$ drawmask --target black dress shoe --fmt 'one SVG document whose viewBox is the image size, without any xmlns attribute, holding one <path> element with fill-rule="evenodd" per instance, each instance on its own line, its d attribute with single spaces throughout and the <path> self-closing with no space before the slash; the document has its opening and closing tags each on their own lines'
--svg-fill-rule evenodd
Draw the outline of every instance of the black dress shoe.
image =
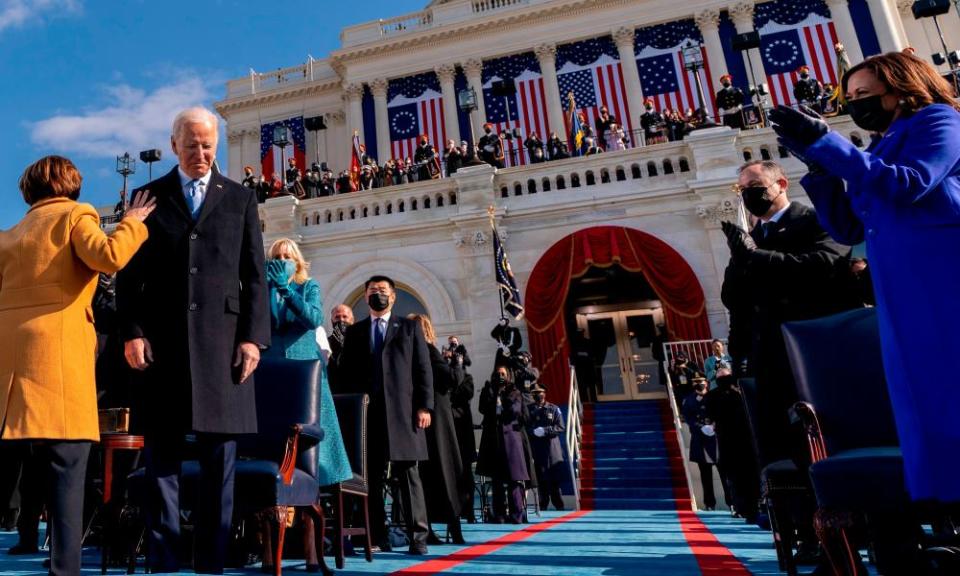
<svg viewBox="0 0 960 576">
<path fill-rule="evenodd" d="M 10 547 L 7 552 L 10 555 L 24 555 L 35 554 L 39 552 L 37 545 L 31 546 L 23 543 L 19 543 L 15 545 Z"/>
<path fill-rule="evenodd" d="M 428 549 L 426 544 L 411 544 L 408 551 L 408 554 L 413 555 L 428 555 Z"/>
<path fill-rule="evenodd" d="M 393 550 L 391 545 L 388 539 L 383 539 L 382 541 L 378 542 L 377 546 L 381 552 L 390 552 Z"/>
<path fill-rule="evenodd" d="M 426 541 L 427 544 L 432 545 L 440 545 L 444 543 L 441 540 L 436 534 L 436 533 L 431 530 L 428 534 Z"/>
</svg>

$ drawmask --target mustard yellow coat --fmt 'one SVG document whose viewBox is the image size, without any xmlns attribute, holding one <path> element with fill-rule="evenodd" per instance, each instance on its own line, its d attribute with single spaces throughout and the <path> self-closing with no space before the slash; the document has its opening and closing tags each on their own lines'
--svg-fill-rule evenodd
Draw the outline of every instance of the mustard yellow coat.
<svg viewBox="0 0 960 576">
<path fill-rule="evenodd" d="M 64 198 L 52 198 L 36 202 L 23 219 L 10 230 L 0 231 L 0 439 L 99 440 L 95 382 L 95 355 L 96 339 L 91 305 L 99 272 L 115 273 L 128 262 L 148 236 L 146 225 L 132 219 L 124 219 L 109 237 L 100 228 L 98 215 L 92 206 Z"/>
</svg>

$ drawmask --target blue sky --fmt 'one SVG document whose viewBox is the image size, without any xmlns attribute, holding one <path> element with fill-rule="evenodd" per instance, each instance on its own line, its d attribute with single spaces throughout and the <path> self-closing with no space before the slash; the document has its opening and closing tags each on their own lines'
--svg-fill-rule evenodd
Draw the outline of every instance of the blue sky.
<svg viewBox="0 0 960 576">
<path fill-rule="evenodd" d="M 429 0 L 366 0 L 357 3 L 328 0 L 294 0 L 274 2 L 221 0 L 0 0 L 0 119 L 7 135 L 0 163 L 0 228 L 9 228 L 27 211 L 16 185 L 25 166 L 51 152 L 64 155 L 75 161 L 85 178 L 80 200 L 99 205 L 116 202 L 123 180 L 115 173 L 116 156 L 128 150 L 134 157 L 143 149 L 161 148 L 164 161 L 154 165 L 154 177 L 175 165 L 169 146 L 169 125 L 176 111 L 191 104 L 209 104 L 224 97 L 226 80 L 246 75 L 250 67 L 260 72 L 305 62 L 308 54 L 320 59 L 339 46 L 339 32 L 344 26 L 421 10 Z M 147 169 L 138 162 L 137 173 L 130 178 L 133 186 L 147 182 Z M 226 142 L 221 142 L 219 158 L 226 163 Z"/>
</svg>

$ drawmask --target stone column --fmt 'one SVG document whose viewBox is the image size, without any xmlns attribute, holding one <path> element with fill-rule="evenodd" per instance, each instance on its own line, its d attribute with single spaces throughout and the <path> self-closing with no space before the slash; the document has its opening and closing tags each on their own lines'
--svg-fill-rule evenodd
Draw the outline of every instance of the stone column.
<svg viewBox="0 0 960 576">
<path fill-rule="evenodd" d="M 854 65 L 863 60 L 863 55 L 849 9 L 848 0 L 825 0 L 830 12 L 837 34 L 839 42 L 843 44 L 846 50 L 850 62 Z"/>
<path fill-rule="evenodd" d="M 632 27 L 619 27 L 611 33 L 619 53 L 622 72 L 625 83 L 627 99 L 631 114 L 637 119 L 643 110 L 643 93 L 636 61 L 635 42 L 636 29 Z M 626 126 L 626 119 L 619 120 Z M 638 120 L 633 126 L 639 126 Z"/>
<path fill-rule="evenodd" d="M 320 159 L 327 162 L 329 168 L 335 172 L 349 166 L 352 141 L 352 130 L 347 133 L 346 124 L 346 113 L 342 109 L 325 114 L 328 127 L 321 139 L 323 154 Z"/>
<path fill-rule="evenodd" d="M 446 137 L 448 139 L 453 139 L 458 145 L 461 140 L 458 117 L 458 103 L 455 85 L 456 67 L 452 64 L 444 64 L 435 68 L 435 72 L 439 79 L 443 101 L 443 109 Z M 433 143 L 438 152 L 444 150 L 446 142 L 440 142 L 438 143 Z"/>
<path fill-rule="evenodd" d="M 710 66 L 711 78 L 707 79 L 706 93 L 711 85 L 718 90 L 720 86 L 720 77 L 728 73 L 728 70 L 719 33 L 719 27 L 720 13 L 718 9 L 707 9 L 695 14 L 695 21 L 702 34 L 708 61 Z M 749 83 L 749 78 L 745 79 Z"/>
<path fill-rule="evenodd" d="M 754 2 L 750 1 L 739 2 L 729 8 L 729 13 L 738 34 L 742 34 L 754 31 Z M 749 59 L 747 56 L 747 50 L 743 52 L 744 65 L 747 70 L 748 78 L 746 79 L 748 83 L 753 81 L 750 75 L 751 60 L 752 61 L 753 71 L 757 84 L 765 83 L 767 79 L 759 49 L 754 48 L 749 50 Z"/>
<path fill-rule="evenodd" d="M 261 171 L 260 142 L 260 129 L 257 127 L 244 130 L 242 146 L 241 167 L 248 165 L 254 168 L 254 173 L 259 175 Z"/>
<path fill-rule="evenodd" d="M 244 134 L 246 130 L 238 129 L 227 131 L 228 149 L 227 148 L 228 167 L 228 177 L 238 182 L 243 179 Z"/>
<path fill-rule="evenodd" d="M 882 52 L 899 51 L 906 47 L 906 42 L 901 33 L 902 27 L 898 12 L 893 5 L 893 0 L 866 0 Z"/>
<path fill-rule="evenodd" d="M 551 131 L 561 134 L 564 132 L 564 115 L 561 96 L 559 90 L 556 69 L 556 44 L 541 44 L 533 48 L 539 63 L 543 77 L 547 108 L 546 112 Z M 549 135 L 541 135 L 544 142 Z"/>
<path fill-rule="evenodd" d="M 346 117 L 348 138 L 352 138 L 354 131 L 357 131 L 361 143 L 364 143 L 364 131 L 362 106 L 363 88 L 363 84 L 359 83 L 351 83 L 343 86 L 343 98 L 346 104 Z"/>
<path fill-rule="evenodd" d="M 469 85 L 474 89 L 476 93 L 478 109 L 472 115 L 475 137 L 479 139 L 479 135 L 483 133 L 482 127 L 485 122 L 485 104 L 483 92 L 482 70 L 483 66 L 482 61 L 478 59 L 469 59 L 462 65 Z"/>
<path fill-rule="evenodd" d="M 375 111 L 376 130 L 377 140 L 377 161 L 381 163 L 390 157 L 390 138 L 389 121 L 387 105 L 387 101 L 388 81 L 382 78 L 374 79 L 370 84 L 370 88 L 373 96 Z"/>
<path fill-rule="evenodd" d="M 932 31 L 932 36 L 925 25 L 927 23 L 914 19 L 912 11 L 913 0 L 897 0 L 897 6 L 906 36 L 906 44 L 914 48 L 917 56 L 932 63 L 931 54 L 942 51 L 932 19 L 928 18 L 923 20 L 928 20 Z M 947 66 L 937 67 L 942 71 L 948 70 Z M 936 40 L 935 44 L 930 42 Z"/>
</svg>

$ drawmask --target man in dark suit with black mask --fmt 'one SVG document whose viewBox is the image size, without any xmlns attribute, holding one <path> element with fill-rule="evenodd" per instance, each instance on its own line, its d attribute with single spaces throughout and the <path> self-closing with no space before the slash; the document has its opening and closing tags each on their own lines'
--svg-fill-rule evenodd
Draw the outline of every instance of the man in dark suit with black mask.
<svg viewBox="0 0 960 576">
<path fill-rule="evenodd" d="M 201 467 L 197 502 L 183 503 L 193 511 L 195 531 L 194 568 L 197 573 L 223 573 L 233 506 L 233 483 L 237 435 L 257 432 L 253 373 L 259 361 L 260 349 L 270 344 L 270 331 L 264 275 L 264 253 L 255 191 L 223 177 L 214 167 L 217 142 L 217 116 L 202 108 L 189 108 L 176 116 L 170 143 L 179 160 L 177 168 L 145 186 L 157 200 L 156 210 L 146 221 L 150 237 L 117 279 L 117 304 L 127 364 L 142 373 L 140 387 L 146 409 L 133 416 L 135 425 L 145 433 L 147 493 L 144 505 L 149 548 L 148 563 L 153 572 L 179 572 L 180 503 L 178 478 L 188 432 L 196 436 L 195 450 Z"/>
<path fill-rule="evenodd" d="M 385 471 L 388 461 L 394 479 L 398 482 L 400 501 L 410 543 L 409 552 L 416 555 L 426 554 L 429 526 L 418 462 L 429 459 L 425 431 L 430 425 L 434 404 L 433 377 L 428 348 L 419 322 L 391 315 L 396 298 L 395 281 L 385 276 L 373 276 L 364 285 L 370 316 L 346 329 L 339 370 L 343 379 L 352 383 L 351 392 L 367 393 L 370 397 L 368 461 L 371 501 L 370 513 L 371 535 L 383 550 L 390 550 L 390 544 L 386 537 L 384 504 L 381 498 Z"/>
<path fill-rule="evenodd" d="M 744 206 L 759 221 L 750 233 L 731 223 L 724 222 L 723 227 L 731 253 L 731 259 L 725 274 L 721 297 L 731 315 L 729 346 L 735 366 L 741 366 L 746 358 L 746 373 L 756 378 L 759 414 L 757 436 L 761 465 L 793 456 L 788 410 L 798 398 L 780 327 L 785 322 L 822 317 L 855 307 L 847 279 L 850 249 L 835 243 L 820 225 L 813 209 L 787 199 L 788 182 L 781 167 L 774 161 L 752 161 L 741 166 L 738 185 Z"/>
</svg>

